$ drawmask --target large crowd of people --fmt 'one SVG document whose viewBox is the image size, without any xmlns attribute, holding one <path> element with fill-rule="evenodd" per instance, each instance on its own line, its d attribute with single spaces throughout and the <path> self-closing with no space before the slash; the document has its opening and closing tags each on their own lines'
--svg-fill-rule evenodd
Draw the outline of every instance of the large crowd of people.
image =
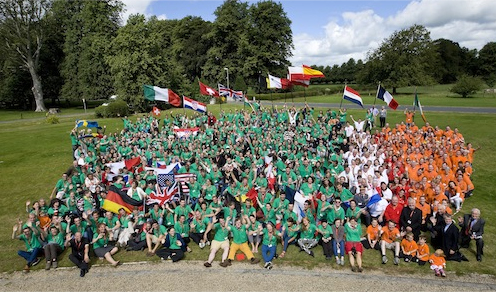
<svg viewBox="0 0 496 292">
<path fill-rule="evenodd" d="M 203 249 L 209 245 L 210 253 L 203 266 L 211 267 L 218 251 L 222 250 L 221 267 L 229 267 L 235 259 L 247 258 L 253 265 L 263 260 L 264 269 L 273 269 L 275 259 L 291 256 L 287 249 L 294 249 L 344 265 L 347 254 L 352 271 L 363 272 L 362 255 L 364 249 L 377 249 L 378 260 L 385 264 L 392 258 L 395 266 L 401 261 L 423 265 L 428 262 L 437 276 L 445 276 L 445 260 L 463 261 L 467 259 L 459 250 L 469 246 L 471 240 L 475 241 L 478 261 L 482 261 L 484 222 L 478 209 L 462 216 L 460 212 L 465 200 L 475 194 L 471 178 L 473 157 L 476 150 L 457 129 L 433 127 L 427 123 L 419 128 L 413 121 L 413 113 L 405 110 L 406 120 L 392 127 L 386 122 L 387 110 L 369 109 L 364 119 L 357 120 L 344 109 L 315 112 L 308 105 L 300 109 L 294 107 L 268 108 L 255 112 L 241 110 L 222 112 L 218 118 L 210 114 L 191 117 L 178 113 L 159 118 L 151 116 L 138 117 L 134 122 L 124 117 L 122 132 L 106 134 L 102 129 L 71 131 L 73 163 L 57 182 L 48 200 L 26 201 L 27 219 L 14 225 L 12 237 L 24 241 L 27 250 L 18 252 L 26 261 L 24 272 L 39 263 L 44 254 L 45 269 L 58 268 L 58 259 L 65 248 L 71 248 L 69 259 L 79 267 L 81 277 L 88 273 L 91 256 L 104 259 L 114 266 L 121 265 L 113 256 L 121 249 L 129 251 L 146 251 L 146 255 L 176 262 L 184 258 L 194 244 Z M 187 183 L 188 193 L 178 190 L 180 195 L 158 204 L 146 204 L 152 194 L 167 192 L 170 181 L 163 190 L 157 181 L 155 168 L 179 162 L 181 166 L 175 174 L 193 174 Z M 144 203 L 143 207 L 111 209 L 103 207 L 110 190 Z M 110 164 L 137 158 L 140 162 L 132 167 L 124 167 L 113 173 Z M 190 135 L 178 137 L 174 129 L 195 128 Z M 294 199 L 295 192 L 305 199 L 301 206 Z M 379 116 L 380 126 L 374 123 Z M 315 251 L 320 244 L 322 252 Z"/>
</svg>

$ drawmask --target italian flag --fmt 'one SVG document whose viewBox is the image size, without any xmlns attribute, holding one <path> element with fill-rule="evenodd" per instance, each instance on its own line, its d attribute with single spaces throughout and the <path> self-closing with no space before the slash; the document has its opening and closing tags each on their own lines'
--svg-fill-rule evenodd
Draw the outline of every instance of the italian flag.
<svg viewBox="0 0 496 292">
<path fill-rule="evenodd" d="M 174 92 L 170 89 L 157 87 L 158 86 L 144 85 L 143 87 L 145 99 L 151 101 L 163 101 L 174 106 L 179 107 L 181 106 L 181 98 Z"/>
</svg>

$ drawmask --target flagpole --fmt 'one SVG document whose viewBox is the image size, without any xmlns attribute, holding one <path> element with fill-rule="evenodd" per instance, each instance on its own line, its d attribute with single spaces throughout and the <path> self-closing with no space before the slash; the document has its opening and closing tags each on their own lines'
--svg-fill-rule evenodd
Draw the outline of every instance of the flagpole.
<svg viewBox="0 0 496 292">
<path fill-rule="evenodd" d="M 413 110 L 415 113 L 416 109 L 416 104 L 418 99 L 417 94 L 417 87 L 415 87 L 414 102 L 413 104 L 414 106 Z M 414 123 L 415 116 L 414 114 L 412 118 L 412 119 Z"/>
<path fill-rule="evenodd" d="M 373 105 L 375 106 L 379 91 L 381 82 L 379 80 L 379 82 L 376 94 L 374 101 L 374 104 Z"/>
<path fill-rule="evenodd" d="M 341 110 L 344 97 L 345 93 L 345 88 L 346 90 L 347 83 L 345 83 L 345 87 L 343 91 L 343 95 L 341 100 L 339 109 Z"/>
</svg>

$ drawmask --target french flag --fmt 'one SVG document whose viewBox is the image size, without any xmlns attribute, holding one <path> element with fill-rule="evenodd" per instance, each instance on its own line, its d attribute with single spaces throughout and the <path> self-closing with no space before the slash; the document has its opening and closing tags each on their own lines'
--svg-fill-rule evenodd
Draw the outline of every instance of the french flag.
<svg viewBox="0 0 496 292">
<path fill-rule="evenodd" d="M 380 85 L 379 85 L 378 89 L 377 98 L 382 100 L 386 103 L 387 103 L 390 108 L 396 110 L 399 104 L 394 100 L 393 96 Z"/>
<path fill-rule="evenodd" d="M 206 104 L 202 103 L 190 98 L 183 96 L 183 106 L 184 108 L 188 108 L 202 113 L 206 113 L 207 109 L 207 108 Z"/>
<path fill-rule="evenodd" d="M 359 105 L 363 108 L 363 102 L 361 98 L 359 93 L 351 88 L 347 86 L 345 86 L 343 97 L 344 99 Z"/>
</svg>

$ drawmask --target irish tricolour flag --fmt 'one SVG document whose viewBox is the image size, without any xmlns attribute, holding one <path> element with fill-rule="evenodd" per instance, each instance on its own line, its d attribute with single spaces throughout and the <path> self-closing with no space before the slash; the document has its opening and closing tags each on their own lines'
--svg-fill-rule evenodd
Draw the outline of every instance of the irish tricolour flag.
<svg viewBox="0 0 496 292">
<path fill-rule="evenodd" d="M 144 96 L 146 100 L 155 101 L 163 101 L 167 103 L 177 107 L 181 106 L 181 98 L 174 92 L 170 89 L 157 87 L 158 86 L 145 85 L 143 86 L 144 92 Z"/>
</svg>

